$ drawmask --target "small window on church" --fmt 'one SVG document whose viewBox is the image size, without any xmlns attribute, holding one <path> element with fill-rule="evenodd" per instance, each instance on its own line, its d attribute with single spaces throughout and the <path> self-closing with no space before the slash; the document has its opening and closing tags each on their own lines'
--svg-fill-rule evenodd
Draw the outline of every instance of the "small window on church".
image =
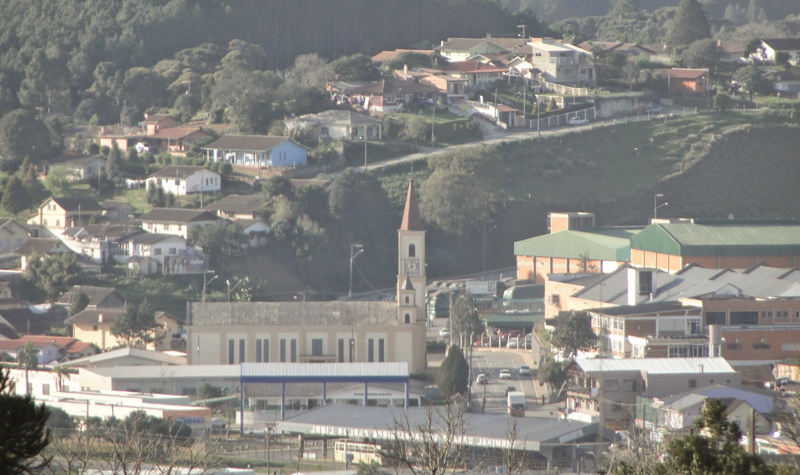
<svg viewBox="0 0 800 475">
<path fill-rule="evenodd" d="M 406 313 L 404 319 L 404 320 L 406 324 L 410 324 L 410 314 Z"/>
<path fill-rule="evenodd" d="M 409 304 L 410 301 L 409 296 L 405 296 L 405 303 L 408 304 Z"/>
<path fill-rule="evenodd" d="M 413 244 L 409 244 L 408 249 L 408 256 L 411 257 L 415 257 L 415 245 Z"/>
</svg>

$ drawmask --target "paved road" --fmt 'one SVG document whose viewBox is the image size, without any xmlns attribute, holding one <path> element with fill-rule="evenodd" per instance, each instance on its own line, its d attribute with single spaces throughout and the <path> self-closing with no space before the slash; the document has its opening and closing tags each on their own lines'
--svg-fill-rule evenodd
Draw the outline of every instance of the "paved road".
<svg viewBox="0 0 800 475">
<path fill-rule="evenodd" d="M 510 386 L 525 393 L 528 410 L 534 410 L 541 406 L 541 397 L 548 390 L 535 379 L 535 372 L 538 365 L 534 363 L 534 356 L 531 350 L 515 349 L 481 348 L 475 348 L 472 359 L 473 369 L 473 378 L 472 393 L 473 401 L 477 401 L 482 404 L 485 390 L 486 399 L 485 410 L 486 414 L 503 414 L 507 412 L 506 389 Z M 525 364 L 534 370 L 534 374 L 530 376 L 519 376 L 519 367 Z M 480 372 L 488 375 L 488 384 L 484 385 L 475 384 L 474 380 Z M 500 380 L 498 376 L 502 369 L 512 369 L 512 378 Z"/>
</svg>

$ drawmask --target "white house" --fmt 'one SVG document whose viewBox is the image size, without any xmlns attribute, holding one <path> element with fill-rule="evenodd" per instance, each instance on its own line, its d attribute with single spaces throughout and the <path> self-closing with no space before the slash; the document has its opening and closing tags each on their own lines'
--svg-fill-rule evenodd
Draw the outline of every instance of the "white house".
<svg viewBox="0 0 800 475">
<path fill-rule="evenodd" d="M 146 186 L 148 190 L 155 187 L 160 188 L 166 193 L 171 193 L 175 195 L 185 195 L 195 193 L 217 192 L 221 190 L 221 176 L 215 172 L 200 166 L 173 165 L 164 167 L 147 177 Z"/>
<path fill-rule="evenodd" d="M 25 348 L 28 343 L 31 343 L 37 352 L 36 354 L 38 364 L 47 364 L 60 358 L 60 354 L 61 346 L 53 342 L 40 342 L 28 341 L 21 339 L 10 339 L 8 340 L 0 340 L 0 353 L 5 353 L 11 357 L 16 359 L 21 351 Z"/>
<path fill-rule="evenodd" d="M 333 109 L 316 114 L 306 114 L 286 121 L 286 126 L 289 131 L 302 130 L 308 131 L 316 138 L 320 140 L 357 139 L 365 136 L 365 130 L 367 138 L 381 140 L 382 121 L 351 110 L 337 110 Z"/>
<path fill-rule="evenodd" d="M 205 267 L 205 258 L 201 251 L 189 245 L 185 239 L 179 236 L 164 234 L 143 233 L 130 237 L 128 246 L 129 256 L 125 262 L 134 263 L 133 267 L 146 274 L 153 273 L 176 274 L 198 273 L 203 271 Z"/>
<path fill-rule="evenodd" d="M 169 234 L 189 239 L 193 229 L 198 228 L 202 228 L 216 223 L 219 219 L 217 215 L 210 211 L 199 209 L 169 208 L 153 208 L 152 210 L 141 217 L 142 228 L 148 232 L 153 233 Z"/>
<path fill-rule="evenodd" d="M 593 86 L 597 83 L 592 60 L 593 54 L 579 47 L 550 38 L 533 38 L 528 44 L 532 50 L 528 61 L 536 67 L 545 80 L 560 84 L 582 86 Z"/>
<path fill-rule="evenodd" d="M 248 135 L 225 135 L 201 148 L 206 152 L 207 158 L 216 162 L 223 161 L 237 166 L 254 167 L 290 167 L 307 166 L 307 149 L 288 137 L 280 136 Z"/>
<path fill-rule="evenodd" d="M 247 245 L 250 247 L 256 247 L 268 244 L 267 243 L 267 237 L 271 229 L 267 223 L 259 219 L 246 219 L 241 218 L 233 220 L 242 227 L 242 233 L 247 237 Z"/>
<path fill-rule="evenodd" d="M 800 64 L 800 38 L 775 38 L 771 39 L 762 39 L 758 48 L 750 54 L 750 58 L 757 63 L 770 64 L 775 64 L 778 53 L 786 53 L 789 64 L 796 65 Z"/>
</svg>

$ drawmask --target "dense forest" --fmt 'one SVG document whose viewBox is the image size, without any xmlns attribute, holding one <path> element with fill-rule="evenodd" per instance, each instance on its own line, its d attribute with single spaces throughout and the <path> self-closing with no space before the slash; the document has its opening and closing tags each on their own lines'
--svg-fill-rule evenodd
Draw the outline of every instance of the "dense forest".
<svg viewBox="0 0 800 475">
<path fill-rule="evenodd" d="M 529 11 L 547 21 L 554 21 L 572 17 L 603 16 L 622 4 L 634 6 L 635 8 L 652 11 L 665 7 L 676 7 L 680 0 L 594 0 L 590 1 L 582 0 L 495 0 L 504 8 L 511 12 Z M 730 12 L 736 10 L 764 11 L 765 19 L 772 20 L 777 20 L 798 12 L 798 5 L 796 0 L 700 0 L 708 15 L 713 18 L 723 18 L 726 11 Z"/>
<path fill-rule="evenodd" d="M 314 53 L 325 61 L 356 53 L 373 54 L 383 49 L 418 46 L 428 47 L 449 36 L 482 36 L 488 32 L 516 34 L 518 24 L 526 23 L 530 32 L 542 31 L 543 26 L 532 16 L 510 14 L 495 3 L 481 0 L 383 0 L 366 2 L 358 0 L 239 0 L 56 0 L 0 0 L 0 116 L 19 107 L 71 115 L 77 107 L 76 122 L 95 117 L 98 123 L 136 120 L 145 107 L 172 106 L 177 96 L 191 88 L 204 94 L 215 82 L 208 75 L 234 63 L 251 71 L 280 71 L 292 65 L 299 54 Z M 268 84 L 280 82 L 274 77 L 266 77 Z"/>
</svg>

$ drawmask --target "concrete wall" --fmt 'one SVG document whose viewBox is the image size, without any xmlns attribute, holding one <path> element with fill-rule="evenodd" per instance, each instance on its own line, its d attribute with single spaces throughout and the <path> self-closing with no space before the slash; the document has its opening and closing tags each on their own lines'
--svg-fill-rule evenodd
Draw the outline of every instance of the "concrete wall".
<svg viewBox="0 0 800 475">
<path fill-rule="evenodd" d="M 643 394 L 653 397 L 662 397 L 689 391 L 696 388 L 700 388 L 714 384 L 721 384 L 732 387 L 739 387 L 741 383 L 741 375 L 738 373 L 713 373 L 701 372 L 701 368 L 698 368 L 698 372 L 689 374 L 645 374 L 646 390 Z"/>
<path fill-rule="evenodd" d="M 599 97 L 595 98 L 595 104 L 598 118 L 603 119 L 626 116 L 633 114 L 637 109 L 647 105 L 651 102 L 650 99 L 642 95 L 618 97 Z"/>
</svg>

